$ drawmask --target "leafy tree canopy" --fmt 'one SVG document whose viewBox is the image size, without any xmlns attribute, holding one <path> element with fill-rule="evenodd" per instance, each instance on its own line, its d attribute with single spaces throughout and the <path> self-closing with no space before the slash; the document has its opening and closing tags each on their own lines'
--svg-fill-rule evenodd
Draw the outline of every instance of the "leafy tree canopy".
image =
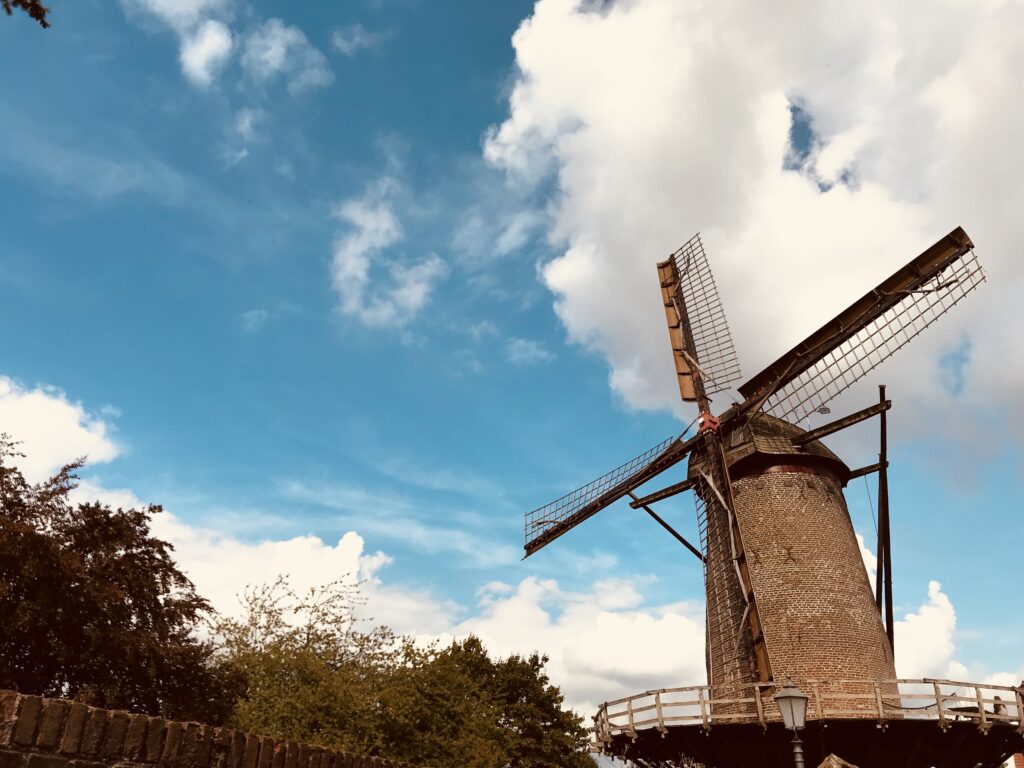
<svg viewBox="0 0 1024 768">
<path fill-rule="evenodd" d="M 248 689 L 235 708 L 234 723 L 239 728 L 334 748 L 445 768 L 593 768 L 586 750 L 588 736 L 578 716 L 564 709 L 564 698 L 545 673 L 546 658 L 537 654 L 494 661 L 475 636 L 446 647 L 417 645 L 380 627 L 364 633 L 352 613 L 358 601 L 358 585 L 341 581 L 299 597 L 282 580 L 270 587 L 247 592 L 243 619 L 222 621 L 219 627 L 226 659 L 248 680 Z"/>
<path fill-rule="evenodd" d="M 7 15 L 12 15 L 14 7 L 20 9 L 26 12 L 44 28 L 48 28 L 50 25 L 47 17 L 49 9 L 41 4 L 38 0 L 0 0 L 0 5 Z"/>
<path fill-rule="evenodd" d="M 237 687 L 228 669 L 212 664 L 213 644 L 197 639 L 196 629 L 209 607 L 171 559 L 172 546 L 149 535 L 149 518 L 161 508 L 113 510 L 99 502 L 72 504 L 69 497 L 83 461 L 72 462 L 43 483 L 30 484 L 12 462 L 19 456 L 12 440 L 0 434 L 0 687 L 36 694 L 79 699 L 97 706 L 126 709 L 177 718 L 221 722 L 230 710 Z"/>
</svg>

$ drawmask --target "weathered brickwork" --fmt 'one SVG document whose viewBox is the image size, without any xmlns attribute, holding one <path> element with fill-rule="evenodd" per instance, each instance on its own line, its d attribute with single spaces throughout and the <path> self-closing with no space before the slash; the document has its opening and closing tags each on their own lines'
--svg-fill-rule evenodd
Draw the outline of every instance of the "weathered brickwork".
<svg viewBox="0 0 1024 768">
<path fill-rule="evenodd" d="M 737 513 L 775 680 L 894 680 L 896 676 L 892 658 L 839 482 L 831 476 L 803 472 L 780 472 L 746 477 L 733 484 Z"/>
<path fill-rule="evenodd" d="M 144 715 L 93 708 L 83 704 L 0 691 L 0 768 L 204 768 L 414 768 L 408 764 L 376 757 L 361 756 L 195 723 L 182 723 Z"/>
<path fill-rule="evenodd" d="M 837 457 L 817 441 L 798 447 L 792 439 L 804 431 L 775 417 L 759 416 L 746 428 L 732 434 L 726 452 L 733 476 L 732 488 L 742 544 L 775 681 L 817 681 L 863 680 L 856 691 L 826 686 L 832 693 L 868 693 L 876 689 L 872 681 L 894 680 L 896 676 L 891 654 L 838 479 L 849 471 Z M 728 515 L 720 503 L 707 505 L 707 561 L 706 565 L 708 677 L 716 698 L 749 697 L 759 677 L 745 615 L 745 604 L 733 560 Z M 718 714 L 756 714 L 755 704 L 716 705 Z M 880 693 L 887 699 L 895 692 L 882 688 Z"/>
</svg>

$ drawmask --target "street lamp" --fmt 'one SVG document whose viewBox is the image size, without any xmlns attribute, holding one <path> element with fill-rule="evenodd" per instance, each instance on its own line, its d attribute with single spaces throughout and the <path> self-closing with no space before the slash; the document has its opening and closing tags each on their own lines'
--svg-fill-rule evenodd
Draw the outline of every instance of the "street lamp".
<svg viewBox="0 0 1024 768">
<path fill-rule="evenodd" d="M 774 698 L 781 712 L 785 728 L 794 732 L 792 743 L 795 768 L 804 768 L 804 761 L 802 743 L 799 737 L 799 730 L 805 726 L 808 697 L 795 686 L 789 678 L 786 683 L 778 692 Z"/>
</svg>

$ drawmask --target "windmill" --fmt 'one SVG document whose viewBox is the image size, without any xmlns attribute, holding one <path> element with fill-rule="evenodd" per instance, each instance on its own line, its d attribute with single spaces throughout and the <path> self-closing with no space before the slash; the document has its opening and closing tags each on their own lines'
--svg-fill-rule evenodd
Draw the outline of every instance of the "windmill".
<svg viewBox="0 0 1024 768">
<path fill-rule="evenodd" d="M 699 759 L 708 765 L 771 765 L 756 737 L 738 737 L 735 731 L 758 723 L 767 735 L 781 724 L 770 698 L 778 682 L 791 679 L 814 687 L 815 719 L 856 755 L 866 742 L 857 734 L 867 720 L 911 722 L 902 709 L 909 696 L 895 679 L 885 416 L 891 404 L 881 386 L 879 403 L 807 431 L 795 425 L 815 413 L 828 413 L 827 404 L 911 340 L 981 284 L 986 279 L 968 234 L 957 227 L 738 388 L 742 400 L 715 414 L 711 397 L 729 390 L 741 379 L 739 362 L 703 242 L 697 234 L 657 267 L 680 397 L 697 408 L 697 431 L 669 438 L 612 471 L 525 516 L 525 557 L 532 555 L 621 498 L 650 515 L 703 563 L 706 598 L 706 656 L 708 685 L 684 689 L 654 691 L 603 706 L 596 719 L 598 744 L 607 755 L 628 756 L 640 765 L 674 764 L 682 758 Z M 842 492 L 852 478 L 878 473 L 878 573 L 873 594 Z M 877 415 L 880 420 L 880 450 L 877 464 L 852 470 L 819 440 Z M 700 543 L 692 544 L 651 508 L 655 503 L 687 491 L 694 492 Z M 876 749 L 864 765 L 990 765 L 987 761 L 915 763 L 930 747 L 918 743 L 912 758 L 889 744 L 884 760 Z M 687 459 L 686 478 L 639 497 L 636 490 Z M 682 726 L 696 719 L 706 735 L 734 729 L 717 750 L 714 738 L 694 742 Z M 935 684 L 933 707 L 953 706 L 958 697 Z M 994 719 L 984 717 L 984 694 L 979 688 L 971 702 L 989 732 Z M 1006 745 L 987 740 L 993 761 Z M 999 700 L 1016 697 L 1024 715 L 1021 691 L 1009 690 Z M 645 739 L 644 722 L 660 739 Z M 697 691 L 695 701 L 685 700 L 684 691 Z"/>
</svg>

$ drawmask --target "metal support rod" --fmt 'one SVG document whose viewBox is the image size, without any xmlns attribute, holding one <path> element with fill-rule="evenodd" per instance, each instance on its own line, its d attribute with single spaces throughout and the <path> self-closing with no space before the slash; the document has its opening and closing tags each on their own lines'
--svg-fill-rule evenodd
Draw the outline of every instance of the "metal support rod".
<svg viewBox="0 0 1024 768">
<path fill-rule="evenodd" d="M 884 593 L 886 630 L 891 650 L 894 657 L 894 628 L 892 582 L 891 531 L 889 509 L 887 469 L 888 464 L 887 455 L 887 432 L 886 413 L 883 409 L 880 415 L 880 449 L 879 462 L 881 466 L 879 472 L 878 507 L 880 521 L 884 520 L 884 524 L 880 524 L 880 529 L 884 529 Z M 880 402 L 885 402 L 885 385 L 879 385 Z"/>
<path fill-rule="evenodd" d="M 865 420 L 879 414 L 884 414 L 891 406 L 891 401 L 883 400 L 879 403 L 809 431 L 793 439 L 794 444 L 804 445 L 812 441 L 817 440 Z"/>
<path fill-rule="evenodd" d="M 791 741 L 793 751 L 794 763 L 795 768 L 805 768 L 804 756 L 803 751 L 802 741 L 799 736 L 798 731 L 794 730 L 794 736 L 792 742 Z"/>
<path fill-rule="evenodd" d="M 630 506 L 635 509 L 641 508 L 644 504 L 651 504 L 663 500 L 692 489 L 694 484 L 690 480 L 685 480 L 640 498 L 630 503 Z"/>
<path fill-rule="evenodd" d="M 634 503 L 646 512 L 667 531 L 699 559 L 704 562 L 704 555 L 681 535 L 669 524 L 649 507 L 643 504 L 637 504 L 641 501 L 631 492 L 628 494 L 634 499 Z"/>
</svg>

